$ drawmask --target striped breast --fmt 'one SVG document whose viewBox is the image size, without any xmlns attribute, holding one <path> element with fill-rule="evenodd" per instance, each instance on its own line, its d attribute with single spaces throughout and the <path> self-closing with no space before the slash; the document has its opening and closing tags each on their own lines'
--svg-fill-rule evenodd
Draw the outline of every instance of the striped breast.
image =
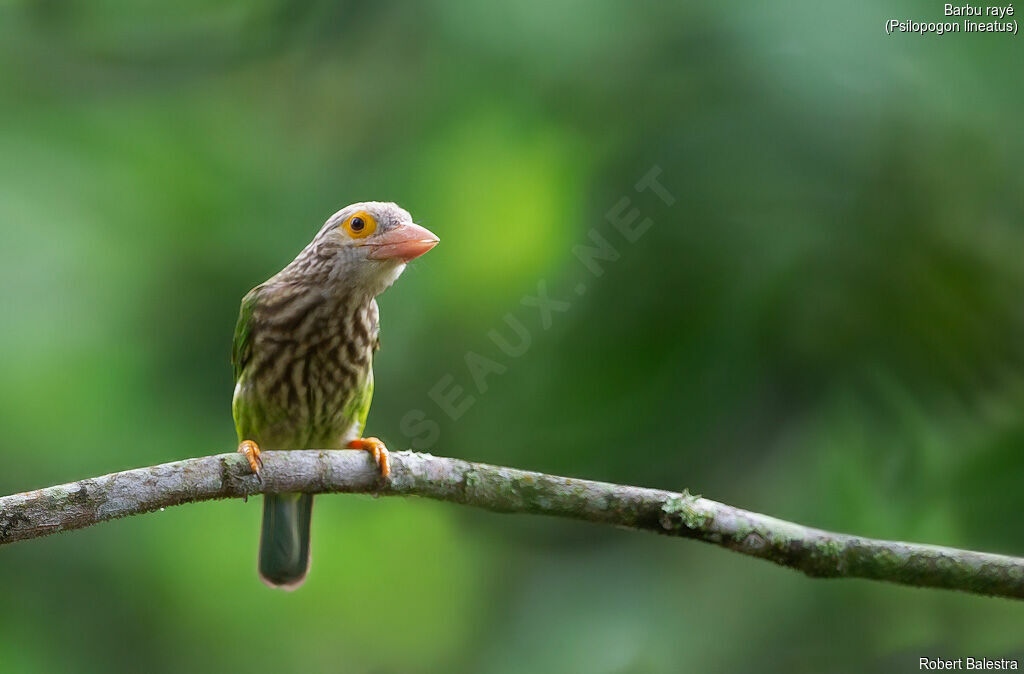
<svg viewBox="0 0 1024 674">
<path fill-rule="evenodd" d="M 241 375 L 236 393 L 253 412 L 252 436 L 264 448 L 332 448 L 344 446 L 358 420 L 352 417 L 350 402 L 362 393 L 371 376 L 372 356 L 377 344 L 378 324 L 377 306 L 373 299 L 342 293 L 324 292 L 322 288 L 303 284 L 276 284 L 262 286 L 253 309 L 249 341 L 251 348 L 250 357 Z"/>
</svg>

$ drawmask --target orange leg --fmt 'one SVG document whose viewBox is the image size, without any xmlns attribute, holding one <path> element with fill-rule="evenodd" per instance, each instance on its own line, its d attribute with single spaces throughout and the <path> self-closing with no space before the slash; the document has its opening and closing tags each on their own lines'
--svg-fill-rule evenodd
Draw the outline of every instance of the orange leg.
<svg viewBox="0 0 1024 674">
<path fill-rule="evenodd" d="M 243 455 L 247 460 L 253 473 L 262 480 L 260 473 L 263 463 L 261 456 L 261 452 L 258 446 L 254 441 L 248 440 L 244 440 L 238 447 L 237 452 Z"/>
<path fill-rule="evenodd" d="M 391 473 L 390 464 L 389 452 L 383 442 L 374 436 L 367 438 L 359 438 L 350 442 L 347 446 L 351 449 L 357 449 L 370 452 L 374 460 L 379 467 L 382 477 L 387 478 Z"/>
</svg>

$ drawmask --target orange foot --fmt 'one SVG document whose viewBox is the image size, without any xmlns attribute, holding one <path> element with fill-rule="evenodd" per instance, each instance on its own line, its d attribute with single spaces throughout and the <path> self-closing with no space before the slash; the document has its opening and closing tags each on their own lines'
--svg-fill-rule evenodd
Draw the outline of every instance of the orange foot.
<svg viewBox="0 0 1024 674">
<path fill-rule="evenodd" d="M 380 469 L 382 477 L 387 478 L 391 473 L 390 464 L 389 452 L 383 442 L 374 436 L 367 438 L 359 438 L 350 442 L 347 446 L 351 449 L 356 449 L 369 451 Z"/>
<path fill-rule="evenodd" d="M 238 447 L 237 452 L 243 455 L 247 460 L 253 473 L 262 481 L 260 470 L 263 466 L 263 462 L 261 458 L 261 451 L 256 443 L 250 440 L 244 440 Z"/>
</svg>

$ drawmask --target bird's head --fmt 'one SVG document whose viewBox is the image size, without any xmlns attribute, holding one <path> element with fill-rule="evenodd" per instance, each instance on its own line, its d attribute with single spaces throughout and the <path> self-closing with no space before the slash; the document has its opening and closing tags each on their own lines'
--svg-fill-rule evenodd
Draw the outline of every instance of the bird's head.
<svg viewBox="0 0 1024 674">
<path fill-rule="evenodd" d="M 376 296 L 393 283 L 404 269 L 407 263 L 432 249 L 439 241 L 438 237 L 425 228 L 414 223 L 410 214 L 395 203 L 387 202 L 362 202 L 347 206 L 331 216 L 311 243 L 294 262 L 300 268 L 295 270 L 315 275 L 328 283 L 358 288 Z"/>
</svg>

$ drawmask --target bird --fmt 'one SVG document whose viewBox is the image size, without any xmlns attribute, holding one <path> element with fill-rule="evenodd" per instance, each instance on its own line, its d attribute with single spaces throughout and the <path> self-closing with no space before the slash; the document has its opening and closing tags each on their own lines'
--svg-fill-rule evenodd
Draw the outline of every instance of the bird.
<svg viewBox="0 0 1024 674">
<path fill-rule="evenodd" d="M 233 339 L 232 360 L 235 384 L 231 407 L 239 441 L 238 450 L 261 481 L 262 451 L 300 449 L 359 449 L 368 451 L 385 481 L 391 475 L 388 448 L 376 437 L 362 437 L 374 390 L 372 361 L 379 344 L 377 296 L 394 283 L 410 262 L 440 243 L 436 234 L 413 222 L 410 213 L 392 202 L 369 201 L 351 204 L 330 216 L 309 244 L 282 270 L 247 293 L 242 300 Z M 312 494 L 283 493 L 264 496 L 258 567 L 260 579 L 268 586 L 293 590 L 303 584 L 310 566 L 310 529 L 313 500 Z"/>
</svg>

